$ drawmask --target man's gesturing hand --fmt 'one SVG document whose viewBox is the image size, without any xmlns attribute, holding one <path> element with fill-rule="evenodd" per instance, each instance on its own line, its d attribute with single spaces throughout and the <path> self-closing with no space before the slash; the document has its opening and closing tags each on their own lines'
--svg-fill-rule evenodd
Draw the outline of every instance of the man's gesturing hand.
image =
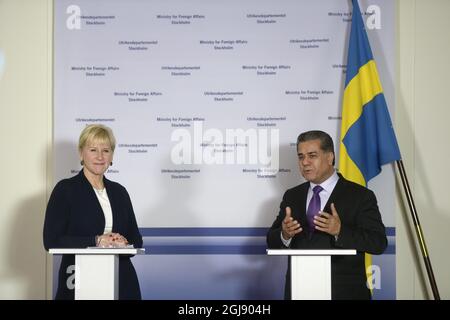
<svg viewBox="0 0 450 320">
<path fill-rule="evenodd" d="M 282 223 L 282 235 L 285 240 L 289 240 L 290 239 L 294 236 L 302 231 L 301 225 L 300 225 L 298 221 L 294 220 L 291 215 L 291 211 L 290 207 L 286 207 L 286 214 L 284 219 Z"/>
<path fill-rule="evenodd" d="M 341 227 L 341 222 L 337 211 L 334 205 L 334 203 L 331 203 L 331 214 L 324 212 L 320 212 L 318 216 L 317 214 L 314 218 L 314 224 L 316 225 L 316 229 L 327 233 L 331 235 L 335 236 L 339 235 Z"/>
</svg>

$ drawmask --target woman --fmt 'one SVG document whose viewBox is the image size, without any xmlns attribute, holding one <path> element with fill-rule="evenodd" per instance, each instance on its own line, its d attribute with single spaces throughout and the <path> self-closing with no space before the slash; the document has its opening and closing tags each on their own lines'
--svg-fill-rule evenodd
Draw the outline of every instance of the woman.
<svg viewBox="0 0 450 320">
<path fill-rule="evenodd" d="M 92 246 L 107 247 L 123 247 L 131 244 L 136 248 L 142 247 L 142 237 L 138 229 L 130 198 L 125 188 L 119 184 L 105 178 L 104 174 L 112 163 L 115 146 L 115 139 L 111 129 L 102 125 L 89 125 L 82 132 L 79 139 L 78 148 L 82 169 L 77 176 L 59 181 L 51 194 L 47 207 L 43 235 L 45 249 L 56 248 L 84 248 Z M 142 299 L 136 272 L 128 256 L 121 255 L 119 261 L 119 299 Z M 60 266 L 58 287 L 56 299 L 74 299 L 74 285 L 73 276 L 74 255 L 64 255 Z"/>
</svg>

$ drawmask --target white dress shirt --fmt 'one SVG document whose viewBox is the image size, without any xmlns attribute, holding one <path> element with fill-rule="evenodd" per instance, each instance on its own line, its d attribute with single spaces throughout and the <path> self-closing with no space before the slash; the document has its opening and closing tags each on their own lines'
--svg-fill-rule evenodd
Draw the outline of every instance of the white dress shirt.
<svg viewBox="0 0 450 320">
<path fill-rule="evenodd" d="M 112 211 L 109 199 L 107 193 L 106 188 L 101 189 L 101 190 L 93 188 L 98 199 L 105 217 L 105 225 L 104 234 L 111 232 L 113 223 Z"/>
</svg>

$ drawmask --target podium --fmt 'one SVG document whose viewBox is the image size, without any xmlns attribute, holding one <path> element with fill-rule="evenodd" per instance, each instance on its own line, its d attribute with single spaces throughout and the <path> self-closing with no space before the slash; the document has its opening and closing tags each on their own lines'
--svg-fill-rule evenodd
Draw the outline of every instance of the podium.
<svg viewBox="0 0 450 320">
<path fill-rule="evenodd" d="M 329 249 L 313 250 L 283 249 L 267 249 L 267 254 L 277 256 L 291 256 L 291 300 L 331 300 L 331 256 L 336 255 L 356 255 L 356 250 Z"/>
<path fill-rule="evenodd" d="M 96 248 L 76 249 L 50 249 L 49 254 L 66 254 L 75 255 L 75 300 L 114 300 L 118 299 L 119 255 L 134 255 L 145 254 L 145 249 L 139 248 Z"/>
</svg>

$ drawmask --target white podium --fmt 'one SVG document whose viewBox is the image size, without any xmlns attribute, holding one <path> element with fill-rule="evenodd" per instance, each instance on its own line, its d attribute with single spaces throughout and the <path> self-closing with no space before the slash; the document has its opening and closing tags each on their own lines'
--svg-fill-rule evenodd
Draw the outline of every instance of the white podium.
<svg viewBox="0 0 450 320">
<path fill-rule="evenodd" d="M 84 249 L 50 249 L 49 254 L 68 254 L 75 255 L 75 300 L 114 300 L 118 299 L 118 295 L 119 255 L 137 255 L 145 253 L 145 249 L 139 248 L 88 248 Z"/>
<path fill-rule="evenodd" d="M 291 263 L 290 267 L 291 273 L 291 300 L 331 300 L 331 256 L 336 255 L 356 255 L 356 250 L 329 249 L 325 250 L 309 250 L 287 249 L 267 249 L 267 255 L 276 255 L 291 256 Z"/>
</svg>

